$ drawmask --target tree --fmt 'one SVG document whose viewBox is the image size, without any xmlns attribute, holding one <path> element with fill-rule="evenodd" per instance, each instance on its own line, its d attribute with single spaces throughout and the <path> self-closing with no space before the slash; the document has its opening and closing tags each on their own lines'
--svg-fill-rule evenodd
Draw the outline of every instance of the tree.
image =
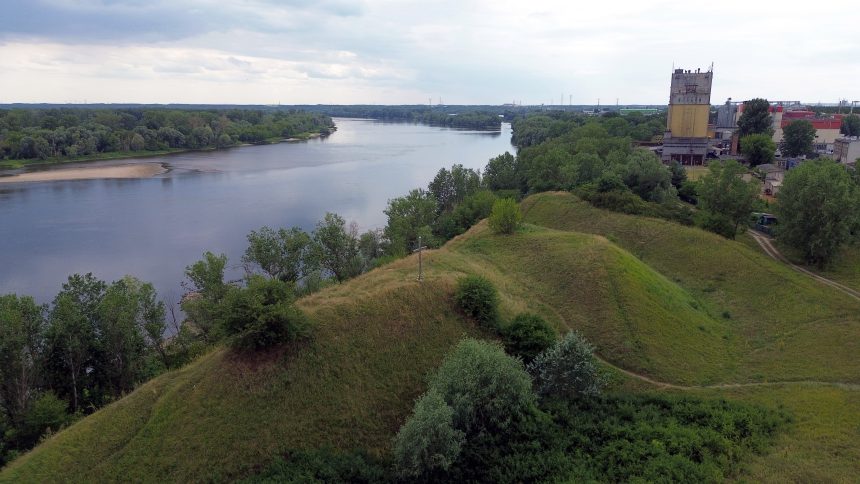
<svg viewBox="0 0 860 484">
<path fill-rule="evenodd" d="M 388 207 L 383 211 L 389 219 L 384 230 L 385 237 L 390 241 L 389 253 L 395 255 L 405 255 L 417 246 L 418 237 L 421 236 L 423 245 L 433 246 L 432 227 L 436 219 L 437 202 L 433 194 L 422 189 L 415 189 L 410 191 L 408 195 L 388 200 Z"/>
<path fill-rule="evenodd" d="M 275 279 L 266 279 L 258 275 L 252 275 L 246 288 L 231 288 L 225 297 L 222 323 L 226 334 L 231 337 L 230 345 L 240 350 L 251 351 L 294 340 L 306 334 L 310 325 L 305 315 L 294 304 L 294 289 L 291 282 L 286 282 Z"/>
<path fill-rule="evenodd" d="M 249 244 L 242 259 L 246 267 L 246 272 L 251 273 L 255 267 L 267 274 L 270 278 L 293 282 L 298 282 L 310 272 L 315 269 L 312 256 L 312 240 L 309 234 L 296 227 L 276 231 L 265 226 L 258 231 L 251 231 L 247 237 Z"/>
<path fill-rule="evenodd" d="M 772 162 L 774 158 L 774 154 L 776 149 L 776 145 L 770 136 L 766 134 L 751 134 L 743 137 L 740 141 L 740 151 L 745 154 L 750 166 L 756 166 Z"/>
<path fill-rule="evenodd" d="M 754 181 L 745 182 L 741 177 L 747 170 L 735 160 L 729 160 L 723 163 L 715 162 L 710 164 L 709 171 L 701 180 L 698 189 L 698 198 L 700 207 L 704 213 L 704 228 L 720 234 L 730 239 L 734 239 L 742 222 L 748 218 L 759 191 L 758 183 Z"/>
<path fill-rule="evenodd" d="M 816 135 L 816 131 L 812 123 L 806 120 L 798 120 L 790 123 L 783 130 L 783 138 L 781 146 L 781 150 L 784 155 L 791 157 L 795 157 L 809 154 L 813 152 L 813 143 Z"/>
<path fill-rule="evenodd" d="M 562 167 L 570 163 L 572 156 L 568 151 L 560 147 L 553 147 L 545 150 L 541 150 L 542 146 L 532 148 L 532 153 L 537 153 L 536 155 L 527 157 L 524 166 L 527 184 L 529 191 L 534 192 L 539 192 L 551 190 L 565 189 L 563 181 L 564 177 L 561 171 Z M 524 154 L 519 154 L 520 160 L 522 162 Z"/>
<path fill-rule="evenodd" d="M 45 346 L 45 307 L 37 305 L 31 296 L 0 295 L 0 406 L 13 424 L 20 426 L 36 396 L 38 386 L 40 382 Z"/>
<path fill-rule="evenodd" d="M 773 135 L 772 120 L 770 113 L 770 104 L 766 99 L 758 98 L 750 100 L 743 103 L 744 110 L 738 120 L 739 135 L 742 139 L 746 135 L 757 134 Z"/>
<path fill-rule="evenodd" d="M 558 397 L 568 399 L 579 397 L 591 397 L 599 395 L 604 384 L 603 378 L 593 354 L 593 347 L 579 333 L 571 331 L 560 341 L 550 348 L 538 355 L 528 367 L 529 372 L 534 379 L 535 390 L 540 397 Z"/>
<path fill-rule="evenodd" d="M 847 241 L 860 216 L 860 204 L 858 204 L 858 187 L 852 181 L 844 167 L 830 160 L 817 160 L 803 163 L 798 167 L 788 171 L 777 199 L 776 211 L 779 222 L 777 234 L 778 239 L 801 252 L 807 262 L 823 267 L 832 260 L 843 243 Z"/>
<path fill-rule="evenodd" d="M 494 232 L 502 234 L 511 234 L 515 232 L 520 225 L 522 217 L 518 203 L 511 198 L 497 200 L 493 203 L 493 207 L 489 217 L 489 226 Z"/>
<path fill-rule="evenodd" d="M 621 177 L 626 186 L 643 199 L 647 201 L 662 202 L 675 196 L 675 192 L 671 184 L 672 176 L 670 170 L 652 153 L 639 149 L 629 155 L 625 166 L 621 168 Z"/>
<path fill-rule="evenodd" d="M 94 391 L 84 392 L 85 389 L 94 390 L 93 381 L 97 375 L 87 372 L 87 368 L 96 368 L 95 354 L 100 323 L 99 307 L 107 289 L 106 283 L 88 273 L 84 275 L 72 274 L 62 286 L 62 290 L 55 298 L 48 319 L 49 324 L 46 336 L 49 355 L 47 368 L 53 388 L 71 401 L 73 412 L 77 412 L 84 404 L 99 404 L 101 395 Z"/>
<path fill-rule="evenodd" d="M 227 261 L 227 256 L 223 254 L 216 255 L 208 251 L 203 254 L 204 258 L 185 268 L 185 275 L 187 280 L 182 283 L 187 292 L 182 298 L 181 307 L 194 327 L 200 334 L 203 341 L 209 342 L 215 339 L 217 331 L 216 322 L 218 318 L 219 305 L 229 287 L 224 280 L 224 274 Z"/>
<path fill-rule="evenodd" d="M 511 355 L 519 357 L 528 365 L 537 355 L 551 346 L 556 340 L 556 333 L 542 317 L 529 313 L 522 313 L 517 315 L 509 325 L 504 329 L 503 333 L 506 349 Z"/>
<path fill-rule="evenodd" d="M 80 400 L 79 396 L 83 387 L 85 369 L 91 362 L 91 346 L 95 339 L 94 329 L 84 314 L 80 305 L 69 292 L 62 292 L 55 298 L 50 316 L 50 324 L 47 334 L 47 339 L 52 365 L 52 370 L 57 373 L 53 379 L 59 384 L 56 388 L 69 387 L 63 392 L 70 395 L 72 412 L 76 413 L 80 408 Z"/>
<path fill-rule="evenodd" d="M 519 189 L 521 185 L 518 175 L 517 168 L 517 158 L 508 152 L 505 153 L 489 160 L 484 170 L 483 179 L 484 184 L 489 190 Z"/>
<path fill-rule="evenodd" d="M 342 282 L 361 273 L 361 265 L 357 230 L 353 224 L 347 231 L 345 220 L 335 213 L 326 213 L 324 219 L 318 223 L 313 233 L 314 247 L 313 245 L 314 256 L 322 268 L 330 272 L 338 282 Z"/>
<path fill-rule="evenodd" d="M 679 191 L 683 185 L 687 180 L 687 176 L 686 169 L 677 161 L 673 161 L 669 166 L 671 175 L 671 184 Z"/>
<path fill-rule="evenodd" d="M 99 353 L 101 360 L 95 369 L 98 376 L 108 384 L 112 390 L 112 396 L 117 397 L 128 391 L 132 390 L 143 374 L 143 365 L 147 347 L 145 335 L 164 330 L 164 303 L 157 302 L 155 291 L 152 285 L 128 276 L 125 278 L 114 282 L 107 288 L 98 308 L 99 313 L 97 334 Z M 156 337 L 160 340 L 160 335 L 152 334 Z"/>
<path fill-rule="evenodd" d="M 455 301 L 466 316 L 473 319 L 480 324 L 489 328 L 495 328 L 498 323 L 498 310 L 499 298 L 497 290 L 489 280 L 481 276 L 471 275 L 459 279 L 455 293 Z"/>
<path fill-rule="evenodd" d="M 453 427 L 464 432 L 467 437 L 481 433 L 504 430 L 534 407 L 535 397 L 532 391 L 532 382 L 521 361 L 507 355 L 499 344 L 464 338 L 443 361 L 437 372 L 430 380 L 430 388 L 438 392 L 453 411 Z"/>
<path fill-rule="evenodd" d="M 842 123 L 840 129 L 840 133 L 846 136 L 851 137 L 856 137 L 860 136 L 860 116 L 852 114 L 847 116 L 842 119 Z"/>
<path fill-rule="evenodd" d="M 393 453 L 398 473 L 404 477 L 417 477 L 438 470 L 446 470 L 457 460 L 464 442 L 464 432 L 453 428 L 453 410 L 445 401 L 438 391 L 431 389 L 416 402 L 412 414 L 399 431 L 394 440 Z"/>
<path fill-rule="evenodd" d="M 466 197 L 474 193 L 480 189 L 481 184 L 480 175 L 474 170 L 465 168 L 460 164 L 454 164 L 449 172 L 443 167 L 436 175 L 429 185 L 428 190 L 435 198 L 438 205 L 437 209 L 439 213 L 449 212 Z"/>
</svg>

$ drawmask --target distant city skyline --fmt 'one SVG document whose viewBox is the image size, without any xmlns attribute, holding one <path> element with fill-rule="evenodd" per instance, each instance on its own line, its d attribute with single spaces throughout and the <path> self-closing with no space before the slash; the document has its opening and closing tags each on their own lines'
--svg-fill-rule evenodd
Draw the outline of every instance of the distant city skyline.
<svg viewBox="0 0 860 484">
<path fill-rule="evenodd" d="M 667 104 L 671 68 L 706 69 L 714 62 L 713 104 L 756 97 L 814 103 L 860 100 L 856 79 L 860 77 L 860 38 L 854 29 L 860 18 L 851 1 L 826 1 L 814 8 L 772 1 L 744 2 L 733 0 L 707 5 L 673 1 L 639 2 L 611 0 L 592 6 L 555 2 L 444 0 L 420 6 L 399 1 L 293 0 L 253 0 L 226 4 L 212 0 L 12 0 L 4 3 L 4 27 L 0 33 L 0 56 L 4 65 L 0 78 L 0 103 L 30 102 L 69 103 L 354 104 L 424 104 L 441 99 L 447 104 L 596 104 L 658 104 Z"/>
</svg>

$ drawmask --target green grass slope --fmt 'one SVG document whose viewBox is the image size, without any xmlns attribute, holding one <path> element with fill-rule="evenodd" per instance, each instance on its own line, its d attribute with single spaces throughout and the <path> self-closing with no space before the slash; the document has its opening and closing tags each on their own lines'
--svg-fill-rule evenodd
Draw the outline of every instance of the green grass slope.
<svg viewBox="0 0 860 484">
<path fill-rule="evenodd" d="M 255 465 L 265 465 L 277 451 L 288 448 L 309 448 L 325 445 L 346 449 L 362 446 L 382 452 L 424 386 L 424 375 L 436 367 L 449 348 L 465 334 L 475 334 L 475 330 L 456 315 L 449 301 L 453 286 L 442 279 L 420 286 L 403 278 L 400 286 L 378 287 L 372 277 L 337 289 L 351 292 L 347 302 L 338 303 L 336 290 L 331 305 L 318 295 L 319 306 L 308 301 L 307 310 L 320 324 L 312 341 L 253 358 L 240 358 L 221 348 L 183 368 L 154 379 L 125 398 L 80 421 L 9 465 L 0 475 L 1 481 L 206 481 L 227 479 L 253 472 Z M 377 286 L 375 291 L 362 295 L 359 288 Z"/>
<path fill-rule="evenodd" d="M 745 246 L 704 232 L 661 221 L 625 216 L 592 208 L 567 194 L 544 194 L 527 199 L 523 204 L 529 224 L 513 236 L 491 235 L 484 222 L 438 250 L 425 252 L 426 282 L 415 282 L 417 260 L 412 256 L 302 299 L 299 304 L 317 324 L 312 340 L 249 358 L 219 348 L 184 368 L 158 377 L 124 398 L 59 433 L 0 471 L 0 481 L 218 481 L 249 475 L 286 450 L 327 446 L 345 450 L 361 447 L 379 455 L 389 451 L 391 439 L 425 386 L 425 377 L 463 335 L 483 335 L 474 325 L 460 318 L 451 302 L 456 279 L 465 273 L 478 273 L 490 279 L 500 291 L 502 316 L 507 319 L 522 311 L 537 312 L 561 330 L 580 329 L 595 345 L 599 356 L 611 364 L 654 380 L 692 388 L 665 387 L 627 375 L 625 391 L 682 391 L 787 406 L 797 418 L 775 450 L 752 461 L 747 477 L 756 480 L 836 480 L 860 473 L 860 431 L 855 424 L 860 415 L 857 390 L 816 384 L 786 384 L 729 388 L 704 386 L 750 382 L 807 380 L 858 382 L 857 344 L 860 303 L 822 287 Z"/>
<path fill-rule="evenodd" d="M 696 308 L 697 302 L 678 287 L 602 237 L 569 233 L 534 227 L 512 237 L 492 236 L 483 224 L 442 249 L 426 253 L 427 281 L 415 282 L 415 258 L 406 259 L 301 300 L 301 305 L 318 324 L 313 340 L 249 360 L 222 348 L 181 369 L 156 378 L 125 398 L 61 432 L 4 469 L 1 479 L 43 481 L 61 477 L 76 480 L 207 480 L 231 478 L 247 474 L 286 449 L 328 445 L 345 450 L 361 446 L 379 454 L 387 451 L 392 437 L 424 388 L 424 379 L 457 340 L 478 330 L 455 313 L 451 300 L 455 279 L 465 273 L 482 273 L 494 281 L 503 296 L 502 311 L 507 318 L 522 310 L 539 311 L 560 327 L 577 327 L 590 335 L 610 361 L 678 381 L 711 380 L 732 363 L 724 348 L 725 323 Z M 696 367 L 711 363 L 703 378 Z M 696 354 L 694 365 L 687 361 L 689 354 Z"/>
<path fill-rule="evenodd" d="M 860 334 L 860 314 L 855 300 L 771 259 L 748 241 L 733 242 L 706 232 L 659 220 L 630 216 L 597 209 L 567 193 L 548 193 L 533 196 L 523 202 L 526 221 L 560 229 L 602 235 L 639 256 L 643 261 L 687 291 L 713 313 L 727 312 L 732 317 L 726 321 L 735 329 L 731 353 L 741 358 L 733 368 L 736 373 L 723 375 L 721 382 L 730 385 L 669 391 L 691 392 L 700 396 L 736 399 L 773 407 L 785 407 L 795 420 L 768 453 L 753 459 L 740 481 L 763 482 L 855 482 L 860 473 L 860 400 L 858 361 Z M 625 386 L 632 391 L 653 391 L 654 387 L 641 381 L 628 380 Z M 808 382 L 767 384 L 779 381 L 803 381 L 838 382 L 831 385 Z M 732 386 L 743 381 L 766 382 L 762 385 Z"/>
<path fill-rule="evenodd" d="M 708 313 L 725 317 L 734 337 L 730 339 L 732 356 L 739 358 L 733 373 L 724 375 L 723 382 L 809 380 L 860 383 L 860 314 L 860 302 L 787 267 L 744 243 L 727 240 L 715 234 L 665 221 L 625 215 L 598 209 L 568 193 L 546 193 L 531 197 L 522 204 L 526 221 L 556 229 L 603 235 L 642 259 L 644 263 L 681 287 L 703 304 Z"/>
</svg>

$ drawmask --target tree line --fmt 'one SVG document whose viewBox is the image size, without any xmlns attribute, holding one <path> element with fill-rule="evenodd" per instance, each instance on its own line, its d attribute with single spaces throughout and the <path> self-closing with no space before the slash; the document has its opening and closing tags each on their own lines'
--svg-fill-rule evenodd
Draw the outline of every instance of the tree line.
<svg viewBox="0 0 860 484">
<path fill-rule="evenodd" d="M 56 431 L 73 420 L 117 399 L 134 388 L 136 384 L 181 363 L 165 339 L 166 320 L 164 303 L 159 301 L 152 285 L 129 276 L 109 284 L 89 274 L 69 277 L 50 305 L 38 305 L 32 297 L 9 294 L 0 296 L 0 423 L 0 464 L 31 447 L 47 432 Z"/>
<path fill-rule="evenodd" d="M 312 133 L 328 134 L 335 128 L 331 118 L 323 114 L 294 111 L 265 111 L 245 109 L 211 110 L 139 109 L 93 109 L 61 108 L 57 109 L 22 109 L 0 110 L 0 159 L 17 160 L 57 160 L 72 159 L 102 154 L 190 149 L 221 148 L 244 143 L 259 144 Z"/>
<path fill-rule="evenodd" d="M 347 106 L 301 106 L 305 109 L 323 112 L 331 116 L 375 119 L 387 121 L 418 123 L 434 126 L 481 130 L 499 130 L 505 115 L 497 110 L 491 111 L 485 106 L 448 106 L 433 107 L 418 105 L 386 106 L 368 105 L 349 105 Z"/>
</svg>

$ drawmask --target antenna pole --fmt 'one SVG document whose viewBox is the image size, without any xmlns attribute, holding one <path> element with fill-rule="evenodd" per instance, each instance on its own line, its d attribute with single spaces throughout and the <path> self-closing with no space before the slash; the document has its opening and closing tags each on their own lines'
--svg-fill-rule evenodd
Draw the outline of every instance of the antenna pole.
<svg viewBox="0 0 860 484">
<path fill-rule="evenodd" d="M 421 244 L 421 237 L 419 234 L 418 239 L 418 247 L 412 252 L 417 252 L 418 254 L 419 268 L 417 280 L 419 282 L 423 282 L 423 267 L 422 252 L 426 247 Z"/>
</svg>

